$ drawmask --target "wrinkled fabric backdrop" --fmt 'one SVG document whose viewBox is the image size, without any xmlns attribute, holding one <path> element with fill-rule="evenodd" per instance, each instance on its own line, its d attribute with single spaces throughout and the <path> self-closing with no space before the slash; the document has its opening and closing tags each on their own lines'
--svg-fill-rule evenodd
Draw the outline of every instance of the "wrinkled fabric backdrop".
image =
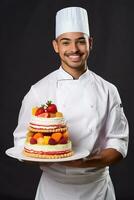
<svg viewBox="0 0 134 200">
<path fill-rule="evenodd" d="M 59 67 L 60 62 L 52 47 L 52 41 L 54 37 L 55 21 L 55 13 L 61 8 L 69 6 L 80 6 L 86 8 L 89 15 L 90 31 L 94 41 L 93 49 L 88 62 L 89 68 L 107 80 L 116 85 L 118 89 L 123 102 L 124 109 L 130 125 L 130 136 L 129 149 L 127 158 L 122 161 L 118 164 L 111 167 L 111 173 L 116 192 L 117 200 L 134 200 L 133 180 L 134 174 L 133 154 L 134 150 L 134 127 L 133 118 L 134 108 L 133 104 L 134 100 L 134 79 L 133 75 L 134 57 L 134 8 L 133 1 L 127 0 L 70 0 L 72 1 L 57 0 L 53 1 L 49 0 L 20 1 L 10 0 L 6 0 L 0 2 L 1 28 L 1 45 L 2 49 L 1 56 L 1 79 L 0 90 L 1 94 L 0 101 L 0 111 L 1 123 L 0 143 L 1 147 L 0 156 L 0 196 L 2 200 L 8 199 L 13 200 L 33 200 L 34 198 L 38 182 L 40 178 L 41 172 L 38 165 L 20 162 L 5 155 L 5 150 L 13 146 L 13 132 L 17 124 L 18 115 L 22 100 L 24 96 L 30 88 L 30 86 L 51 72 Z"/>
</svg>

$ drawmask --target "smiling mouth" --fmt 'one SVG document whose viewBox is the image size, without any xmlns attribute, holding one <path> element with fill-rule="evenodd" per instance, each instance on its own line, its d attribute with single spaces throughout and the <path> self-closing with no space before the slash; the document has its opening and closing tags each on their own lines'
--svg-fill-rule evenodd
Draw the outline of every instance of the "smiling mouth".
<svg viewBox="0 0 134 200">
<path fill-rule="evenodd" d="M 83 55 L 79 54 L 67 54 L 66 56 L 72 61 L 76 62 L 81 60 L 81 56 Z"/>
</svg>

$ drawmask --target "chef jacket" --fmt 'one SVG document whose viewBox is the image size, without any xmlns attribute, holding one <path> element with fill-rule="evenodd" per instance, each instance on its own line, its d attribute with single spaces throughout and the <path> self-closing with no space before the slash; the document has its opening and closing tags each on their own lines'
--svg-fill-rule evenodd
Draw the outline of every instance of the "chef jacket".
<svg viewBox="0 0 134 200">
<path fill-rule="evenodd" d="M 111 148 L 115 149 L 122 154 L 123 158 L 127 155 L 128 143 L 128 123 L 124 113 L 121 100 L 116 87 L 88 69 L 76 80 L 69 74 L 60 67 L 59 69 L 51 73 L 41 80 L 32 86 L 30 90 L 24 98 L 22 104 L 19 115 L 18 125 L 14 132 L 14 142 L 15 146 L 23 145 L 25 141 L 27 129 L 31 116 L 32 107 L 39 106 L 50 100 L 57 105 L 58 111 L 63 113 L 67 124 L 72 142 L 74 147 L 85 148 L 91 153 L 100 152 L 102 149 Z M 40 166 L 43 171 L 38 188 L 36 196 L 36 200 L 50 200 L 54 198 L 61 200 L 73 199 L 78 200 L 82 199 L 83 200 L 114 200 L 115 198 L 113 186 L 109 174 L 109 168 L 106 167 L 102 169 L 92 168 L 80 168 L 66 167 L 56 163 L 48 167 Z"/>
</svg>

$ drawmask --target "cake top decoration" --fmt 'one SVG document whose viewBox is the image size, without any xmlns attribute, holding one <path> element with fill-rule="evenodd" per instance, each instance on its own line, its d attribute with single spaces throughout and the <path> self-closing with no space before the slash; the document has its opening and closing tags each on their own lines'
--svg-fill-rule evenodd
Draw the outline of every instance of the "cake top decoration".
<svg viewBox="0 0 134 200">
<path fill-rule="evenodd" d="M 53 102 L 49 100 L 49 101 L 46 102 L 46 104 L 44 104 L 38 107 L 34 107 L 32 110 L 32 115 L 39 117 L 48 118 L 59 117 L 63 117 L 62 113 L 60 112 L 58 112 L 56 104 L 52 103 Z"/>
</svg>

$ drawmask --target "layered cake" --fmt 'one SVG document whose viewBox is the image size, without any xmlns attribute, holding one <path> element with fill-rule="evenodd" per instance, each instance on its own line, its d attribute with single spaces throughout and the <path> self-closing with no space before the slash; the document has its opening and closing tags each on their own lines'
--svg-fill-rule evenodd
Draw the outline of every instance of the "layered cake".
<svg viewBox="0 0 134 200">
<path fill-rule="evenodd" d="M 32 110 L 32 114 L 31 119 L 29 123 L 28 131 L 25 144 L 24 147 L 24 155 L 31 157 L 40 158 L 47 158 L 51 159 L 56 158 L 62 158 L 71 156 L 73 154 L 72 149 L 72 143 L 69 137 L 69 132 L 62 113 L 57 111 L 57 106 L 50 101 L 49 100 L 46 104 L 39 107 L 34 107 Z"/>
</svg>

